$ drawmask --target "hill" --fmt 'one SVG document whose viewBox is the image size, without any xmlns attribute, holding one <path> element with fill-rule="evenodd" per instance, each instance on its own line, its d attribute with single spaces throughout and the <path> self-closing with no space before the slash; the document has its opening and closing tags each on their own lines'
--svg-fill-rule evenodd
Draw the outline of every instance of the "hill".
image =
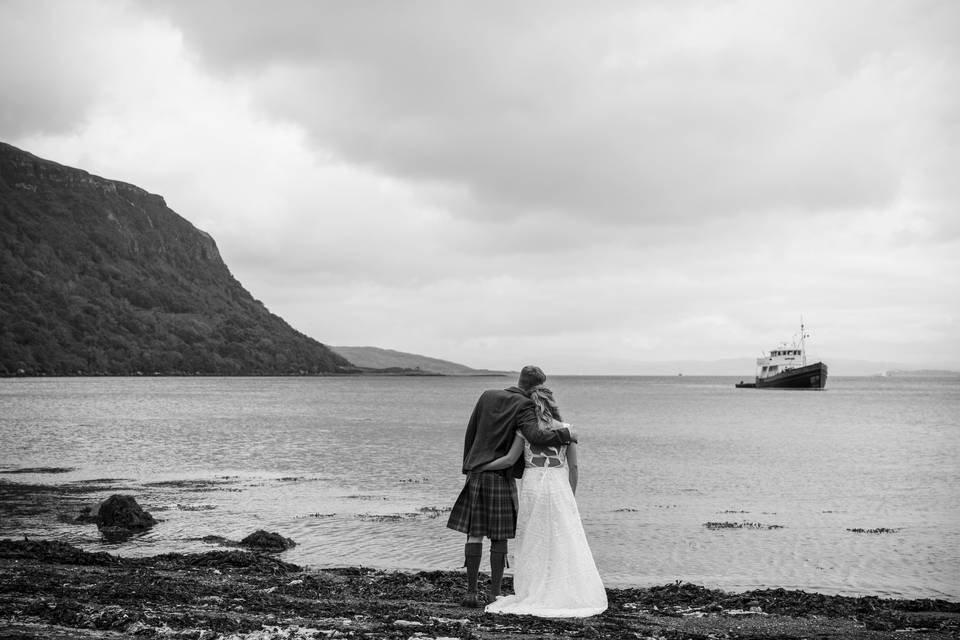
<svg viewBox="0 0 960 640">
<path fill-rule="evenodd" d="M 882 372 L 876 375 L 887 377 L 960 377 L 960 372 L 951 370 L 931 369 L 919 369 L 917 370 L 888 370 Z"/>
<path fill-rule="evenodd" d="M 271 312 L 236 280 L 222 260 L 214 239 L 168 208 L 163 198 L 132 185 L 96 176 L 40 158 L 0 142 L 0 375 L 109 375 L 154 374 L 277 375 L 355 372 L 350 362 L 317 341 L 297 331 Z"/>
<path fill-rule="evenodd" d="M 419 371 L 425 373 L 456 376 L 507 375 L 508 372 L 473 369 L 467 366 L 444 360 L 382 348 L 358 346 L 332 346 L 331 349 L 358 367 L 365 368 L 391 370 L 406 370 Z"/>
</svg>

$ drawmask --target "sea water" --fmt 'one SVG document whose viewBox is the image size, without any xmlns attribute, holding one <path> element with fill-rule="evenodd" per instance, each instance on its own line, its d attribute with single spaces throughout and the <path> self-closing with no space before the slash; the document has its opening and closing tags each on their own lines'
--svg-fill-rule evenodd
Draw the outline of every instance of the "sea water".
<svg viewBox="0 0 960 640">
<path fill-rule="evenodd" d="M 960 599 L 960 378 L 830 378 L 825 391 L 735 389 L 733 377 L 553 377 L 549 380 L 565 418 L 581 433 L 578 503 L 593 554 L 607 586 L 647 586 L 682 580 L 730 590 L 775 586 L 832 593 Z M 351 565 L 396 569 L 457 569 L 462 563 L 463 536 L 445 528 L 448 512 L 464 482 L 460 471 L 464 427 L 481 390 L 511 386 L 513 379 L 496 377 L 357 377 L 221 378 L 11 378 L 0 381 L 0 481 L 93 487 L 91 502 L 117 492 L 131 494 L 161 521 L 147 533 L 123 542 L 106 542 L 93 526 L 25 514 L 0 523 L 0 536 L 62 539 L 87 549 L 129 555 L 210 550 L 208 534 L 237 540 L 259 528 L 277 532 L 298 542 L 282 558 L 316 568 Z"/>
</svg>

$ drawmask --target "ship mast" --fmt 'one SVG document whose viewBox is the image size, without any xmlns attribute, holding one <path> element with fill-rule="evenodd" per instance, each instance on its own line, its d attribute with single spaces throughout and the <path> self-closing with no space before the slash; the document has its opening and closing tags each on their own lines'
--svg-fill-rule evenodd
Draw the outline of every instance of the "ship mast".
<svg viewBox="0 0 960 640">
<path fill-rule="evenodd" d="M 800 343 L 802 362 L 802 366 L 806 367 L 807 363 L 806 359 L 805 342 L 805 338 L 808 336 L 805 332 L 803 320 L 801 315 L 801 332 Z"/>
</svg>

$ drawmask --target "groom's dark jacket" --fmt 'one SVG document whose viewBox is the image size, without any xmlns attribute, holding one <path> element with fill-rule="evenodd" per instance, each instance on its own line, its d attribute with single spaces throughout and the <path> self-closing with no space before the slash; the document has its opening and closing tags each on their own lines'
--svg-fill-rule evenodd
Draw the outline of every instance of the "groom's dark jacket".
<svg viewBox="0 0 960 640">
<path fill-rule="evenodd" d="M 570 442 L 569 428 L 551 429 L 540 428 L 533 401 L 517 386 L 503 390 L 489 390 L 484 392 L 477 401 L 466 430 L 462 472 L 466 474 L 508 453 L 515 437 L 516 430 L 520 429 L 526 439 L 534 444 L 559 446 Z M 524 462 L 522 455 L 512 467 L 513 478 L 522 477 Z"/>
</svg>

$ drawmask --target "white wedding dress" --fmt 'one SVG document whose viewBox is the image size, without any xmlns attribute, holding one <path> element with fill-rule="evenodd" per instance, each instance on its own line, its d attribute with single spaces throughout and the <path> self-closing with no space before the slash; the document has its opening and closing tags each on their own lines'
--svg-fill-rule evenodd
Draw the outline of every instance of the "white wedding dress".
<svg viewBox="0 0 960 640">
<path fill-rule="evenodd" d="M 486 606 L 486 612 L 536 615 L 543 617 L 585 617 L 599 614 L 607 608 L 607 597 L 584 532 L 575 498 L 569 483 L 565 447 L 543 447 L 524 442 L 525 469 L 519 489 L 519 504 L 516 540 L 514 544 L 514 595 L 503 596 Z"/>
</svg>

